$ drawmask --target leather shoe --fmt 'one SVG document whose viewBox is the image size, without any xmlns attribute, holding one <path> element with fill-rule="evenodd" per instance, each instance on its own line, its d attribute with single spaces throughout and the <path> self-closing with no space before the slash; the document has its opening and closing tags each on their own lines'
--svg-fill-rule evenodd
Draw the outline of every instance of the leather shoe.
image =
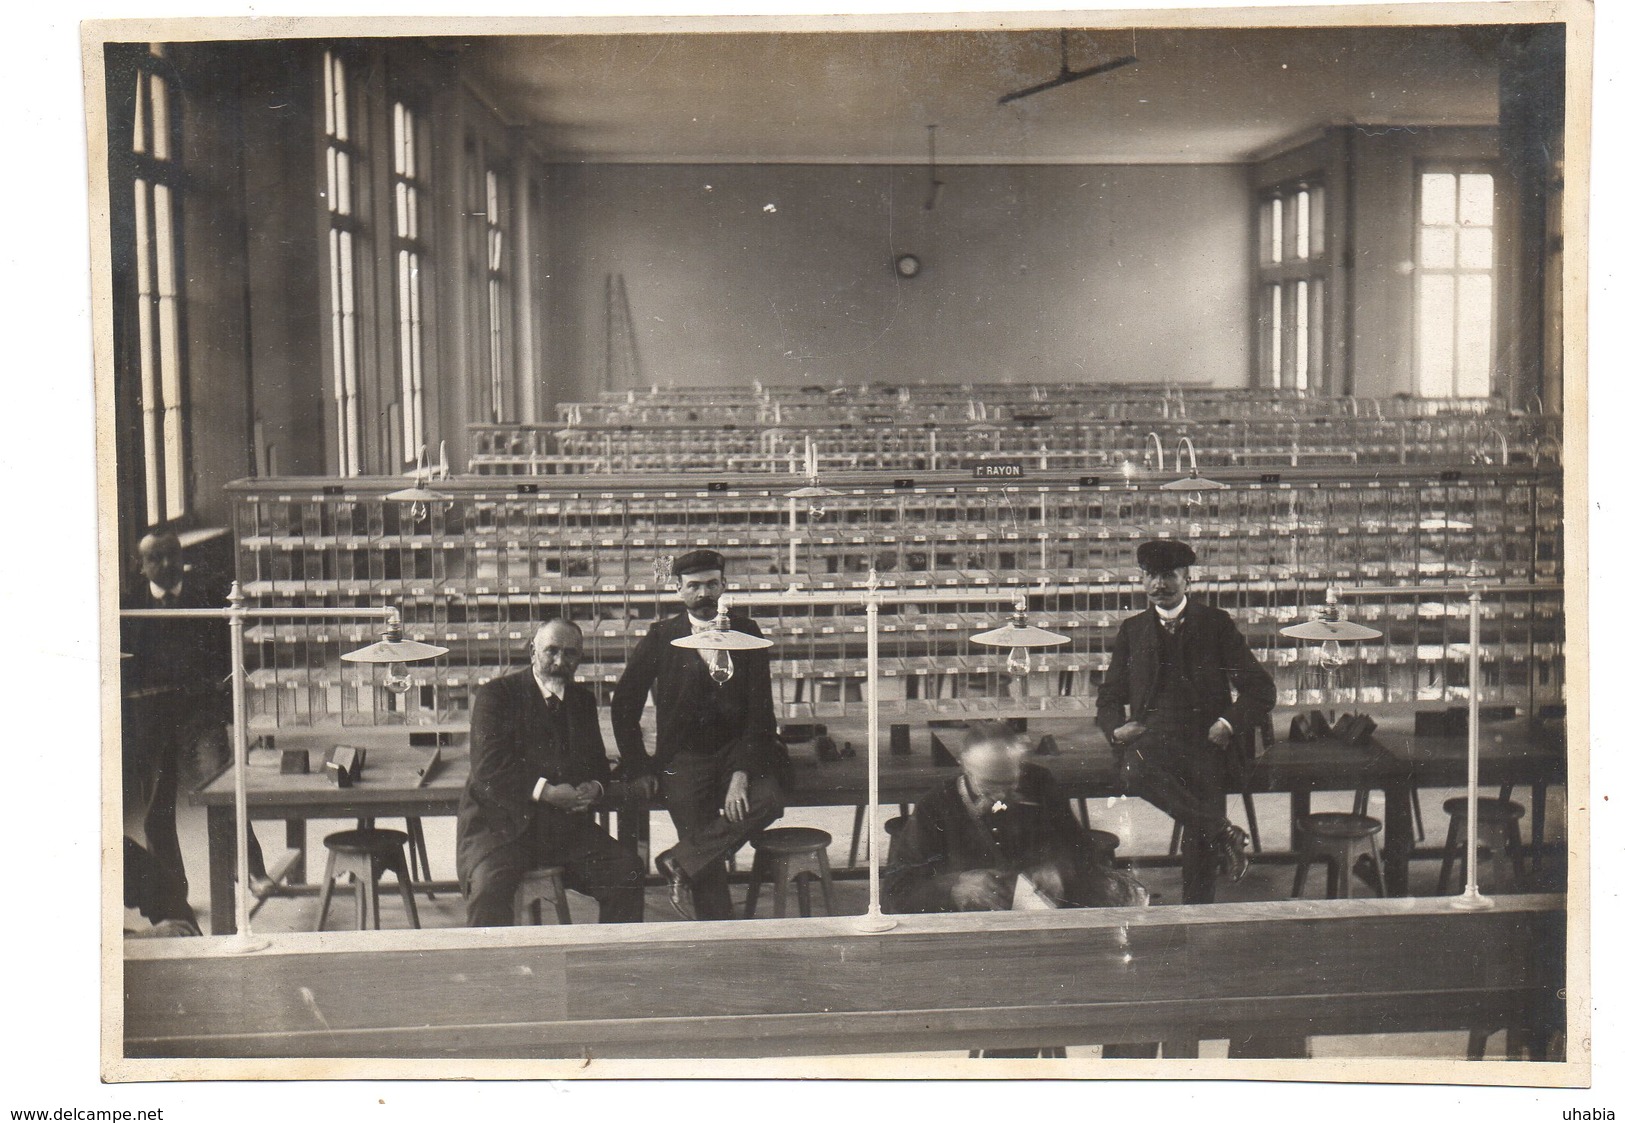
<svg viewBox="0 0 1625 1123">
<path fill-rule="evenodd" d="M 667 880 L 670 901 L 675 911 L 683 918 L 691 920 L 695 918 L 691 884 L 686 874 L 672 859 L 673 850 L 666 850 L 655 857 L 655 865 L 658 871 Z"/>
<path fill-rule="evenodd" d="M 1249 839 L 1247 833 L 1232 824 L 1224 831 L 1219 840 L 1222 850 L 1222 862 L 1231 881 L 1238 882 L 1244 877 L 1250 865 L 1247 849 Z"/>
</svg>

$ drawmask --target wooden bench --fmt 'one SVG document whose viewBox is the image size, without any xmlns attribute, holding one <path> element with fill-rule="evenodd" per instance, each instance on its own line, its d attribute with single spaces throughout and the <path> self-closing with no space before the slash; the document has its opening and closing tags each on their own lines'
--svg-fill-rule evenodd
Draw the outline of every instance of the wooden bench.
<svg viewBox="0 0 1625 1123">
<path fill-rule="evenodd" d="M 1511 1026 L 1533 1041 L 1548 1041 L 1564 1024 L 1566 913 L 1562 896 L 1508 896 L 1483 913 L 1455 910 L 1445 900 L 1367 900 L 898 917 L 898 927 L 880 935 L 859 935 L 850 916 L 787 921 L 276 935 L 267 950 L 234 956 L 218 938 L 126 942 L 123 962 L 121 1039 L 125 1056 L 254 1058 L 757 1057 L 1284 1035 L 1392 1033 Z"/>
</svg>

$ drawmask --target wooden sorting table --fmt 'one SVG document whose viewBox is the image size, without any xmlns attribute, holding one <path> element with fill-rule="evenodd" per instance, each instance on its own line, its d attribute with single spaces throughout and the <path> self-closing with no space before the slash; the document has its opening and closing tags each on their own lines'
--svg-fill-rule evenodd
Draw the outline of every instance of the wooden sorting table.
<svg viewBox="0 0 1625 1123">
<path fill-rule="evenodd" d="M 1402 897 L 1409 892 L 1408 866 L 1417 841 L 1411 795 L 1421 787 L 1463 787 L 1467 745 L 1463 737 L 1421 737 L 1386 726 L 1368 746 L 1350 746 L 1339 742 L 1277 743 L 1258 756 L 1245 790 L 1256 793 L 1291 793 L 1294 823 L 1308 811 L 1311 792 L 1367 789 L 1384 792 L 1384 870 L 1390 894 Z M 248 806 L 251 819 L 285 821 L 287 847 L 301 857 L 307 850 L 305 821 L 314 818 L 374 818 L 454 816 L 469 772 L 467 747 L 440 747 L 441 766 L 421 788 L 415 777 L 431 750 L 398 743 L 376 743 L 381 731 L 371 731 L 368 758 L 361 779 L 351 788 L 337 788 L 320 771 L 321 753 L 312 751 L 312 773 L 288 775 L 257 767 L 249 770 Z M 1532 785 L 1537 791 L 1530 827 L 1536 844 L 1542 838 L 1541 796 L 1548 784 L 1562 784 L 1567 774 L 1562 727 L 1518 722 L 1484 723 L 1481 741 L 1481 782 L 1486 785 Z M 227 771 L 194 792 L 191 800 L 207 809 L 211 931 L 217 935 L 234 932 L 233 885 L 235 826 L 231 777 Z M 1078 800 L 1122 795 L 1111 751 L 1091 726 L 1056 755 L 1034 758 L 1054 774 L 1064 795 Z M 867 767 L 862 754 L 832 762 L 816 761 L 803 746 L 795 750 L 796 785 L 788 800 L 791 806 L 860 806 L 867 803 Z M 896 756 L 882 748 L 879 801 L 886 804 L 915 803 L 955 773 L 954 767 L 934 764 L 927 747 L 918 744 L 909 756 Z M 647 837 L 647 823 L 630 814 L 619 829 Z M 286 874 L 290 884 L 304 881 L 304 862 L 296 858 Z"/>
</svg>

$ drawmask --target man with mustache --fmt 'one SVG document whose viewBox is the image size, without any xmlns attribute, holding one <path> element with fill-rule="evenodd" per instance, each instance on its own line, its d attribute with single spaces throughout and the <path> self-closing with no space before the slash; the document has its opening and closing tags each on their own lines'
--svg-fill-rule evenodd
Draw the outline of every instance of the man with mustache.
<svg viewBox="0 0 1625 1123">
<path fill-rule="evenodd" d="M 722 556 L 702 548 L 678 557 L 672 571 L 685 611 L 655 622 L 633 651 L 612 698 L 612 723 L 621 759 L 620 772 L 645 799 L 658 794 L 672 818 L 680 841 L 655 859 L 657 867 L 668 882 L 673 906 L 682 916 L 704 920 L 733 918 L 725 859 L 781 815 L 790 778 L 788 753 L 777 735 L 767 652 L 700 650 L 672 647 L 672 640 L 722 625 L 717 610 L 726 585 Z M 656 706 L 656 740 L 653 755 L 646 749 L 640 722 L 651 689 Z M 727 618 L 730 629 L 760 637 L 758 625 L 740 612 L 730 610 Z"/>
<path fill-rule="evenodd" d="M 631 923 L 643 920 L 642 862 L 633 848 L 614 839 L 593 819 L 596 809 L 621 805 L 625 788 L 611 782 L 593 691 L 574 681 L 583 650 L 582 629 L 572 621 L 557 618 L 541 625 L 532 638 L 530 667 L 486 682 L 476 693 L 471 724 L 470 773 L 457 816 L 457 867 L 472 928 L 515 924 L 513 901 L 516 888 L 527 871 L 540 866 L 562 866 L 566 887 L 596 898 L 601 923 Z"/>
<path fill-rule="evenodd" d="M 1123 622 L 1113 644 L 1110 663 L 1098 694 L 1096 723 L 1116 752 L 1121 779 L 1128 793 L 1148 800 L 1184 826 L 1182 856 L 1184 904 L 1213 902 L 1218 868 L 1237 881 L 1247 871 L 1247 835 L 1226 818 L 1226 765 L 1232 742 L 1263 720 L 1275 703 L 1275 689 L 1269 674 L 1254 657 L 1229 614 L 1188 597 L 1189 568 L 1197 561 L 1192 547 L 1178 540 L 1151 540 L 1137 547 L 1141 584 L 1151 605 Z"/>
</svg>

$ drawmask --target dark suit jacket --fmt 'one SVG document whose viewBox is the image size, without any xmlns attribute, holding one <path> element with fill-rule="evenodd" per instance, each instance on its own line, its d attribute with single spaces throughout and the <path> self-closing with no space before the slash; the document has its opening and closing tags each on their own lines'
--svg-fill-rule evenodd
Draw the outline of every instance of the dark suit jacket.
<svg viewBox="0 0 1625 1123">
<path fill-rule="evenodd" d="M 519 840 L 531 826 L 564 828 L 582 817 L 531 799 L 538 778 L 544 777 L 555 783 L 575 785 L 592 779 L 607 785 L 611 777 L 593 692 L 574 682 L 567 688 L 560 721 L 550 714 L 531 670 L 527 669 L 492 680 L 478 689 L 472 713 L 469 779 L 458 809 L 457 866 L 462 877 L 472 872 L 478 862 L 498 847 Z"/>
<path fill-rule="evenodd" d="M 1015 802 L 997 816 L 1004 820 L 997 840 L 977 822 L 960 797 L 957 776 L 922 798 L 896 838 L 883 888 L 883 906 L 886 912 L 932 912 L 955 911 L 950 892 L 952 875 L 980 869 L 990 869 L 1012 874 L 1048 862 L 1069 870 L 1087 870 L 1101 865 L 1090 841 L 1047 769 L 1027 763 L 1022 769 Z"/>
<path fill-rule="evenodd" d="M 164 689 L 201 694 L 229 691 L 230 662 L 229 631 L 225 619 L 171 619 L 145 618 L 121 620 L 121 650 L 133 656 L 121 661 L 122 684 L 126 693 Z M 226 589 L 189 570 L 184 575 L 177 608 L 223 608 L 226 604 Z M 145 609 L 164 607 L 152 596 L 149 584 L 143 578 L 137 590 L 120 607 Z"/>
<path fill-rule="evenodd" d="M 679 750 L 728 754 L 737 768 L 755 775 L 771 775 L 785 782 L 783 747 L 778 741 L 767 650 L 732 652 L 734 675 L 719 687 L 712 679 L 701 651 L 672 647 L 671 640 L 692 634 L 686 611 L 655 622 L 633 651 L 612 697 L 612 722 L 624 777 L 631 778 L 660 771 Z M 645 746 L 640 721 L 652 688 L 656 707 L 656 744 L 652 756 Z M 732 629 L 760 637 L 760 626 L 739 612 L 729 611 Z"/>
<path fill-rule="evenodd" d="M 1229 614 L 1188 597 L 1183 625 L 1187 668 L 1197 697 L 1198 717 L 1203 732 L 1223 716 L 1241 738 L 1263 720 L 1275 703 L 1276 693 L 1272 678 L 1251 652 Z M 1128 719 L 1142 720 L 1160 684 L 1159 621 L 1154 607 L 1124 620 L 1114 640 L 1110 663 L 1098 694 L 1096 723 L 1111 741 L 1113 732 Z"/>
</svg>

